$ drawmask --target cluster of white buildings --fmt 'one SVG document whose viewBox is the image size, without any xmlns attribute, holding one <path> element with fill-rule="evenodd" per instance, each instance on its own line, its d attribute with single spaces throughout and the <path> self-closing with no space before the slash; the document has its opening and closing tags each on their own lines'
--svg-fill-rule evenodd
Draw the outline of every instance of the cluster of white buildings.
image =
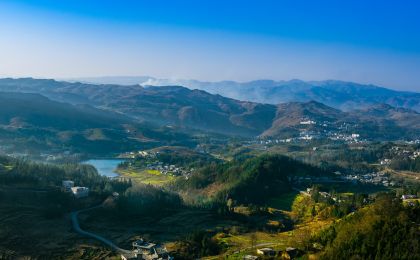
<svg viewBox="0 0 420 260">
<path fill-rule="evenodd" d="M 334 132 L 330 134 L 328 138 L 331 140 L 338 141 L 344 141 L 350 143 L 356 143 L 360 142 L 360 134 L 357 133 L 347 134 L 335 132 Z"/>
<path fill-rule="evenodd" d="M 301 121 L 300 124 L 303 125 L 315 125 L 316 123 L 316 121 L 310 120 L 304 120 L 306 121 Z"/>
<path fill-rule="evenodd" d="M 322 123 L 317 123 L 316 121 L 309 119 L 303 119 L 299 123 L 303 128 L 299 130 L 299 135 L 291 138 L 283 139 L 276 139 L 260 140 L 260 145 L 267 145 L 283 143 L 288 143 L 296 141 L 309 141 L 317 139 L 322 139 L 326 138 L 335 141 L 343 141 L 349 143 L 359 143 L 364 142 L 362 141 L 359 133 L 352 133 L 350 134 L 339 131 L 344 129 L 347 133 L 350 125 L 346 124 L 340 126 L 337 131 L 326 129 L 332 124 L 326 121 Z M 324 127 L 324 129 L 310 129 L 305 126 L 318 125 Z"/>
<path fill-rule="evenodd" d="M 139 150 L 141 151 L 128 152 L 121 155 L 121 157 L 125 158 L 134 159 L 139 157 L 146 158 L 155 158 L 157 154 L 152 152 L 143 151 Z"/>
<path fill-rule="evenodd" d="M 415 199 L 418 197 L 416 195 L 408 194 L 406 195 L 402 195 L 401 198 L 403 200 Z"/>
<path fill-rule="evenodd" d="M 289 143 L 297 139 L 295 138 L 289 138 L 285 139 L 275 139 L 261 140 L 260 139 L 259 144 L 264 145 L 276 144 L 283 143 Z"/>
<path fill-rule="evenodd" d="M 79 199 L 80 198 L 88 197 L 89 195 L 89 188 L 80 186 L 74 186 L 74 181 L 68 180 L 63 180 L 62 183 L 63 190 L 66 192 L 71 192 L 75 198 Z"/>
<path fill-rule="evenodd" d="M 405 158 L 409 159 L 414 160 L 419 157 L 420 157 L 420 151 L 418 150 L 416 150 L 414 151 L 406 147 L 392 146 L 389 150 L 391 157 L 401 158 Z M 379 163 L 382 165 L 389 165 L 392 161 L 393 160 L 388 158 L 384 158 L 379 161 Z"/>
<path fill-rule="evenodd" d="M 149 164 L 145 165 L 148 170 L 156 170 L 165 175 L 182 176 L 189 178 L 194 170 L 193 168 L 189 169 L 190 170 L 185 169 L 182 167 L 178 167 L 175 165 L 168 165 L 164 164 L 161 162 L 156 162 L 158 163 Z"/>
<path fill-rule="evenodd" d="M 419 157 L 420 157 L 420 151 L 414 151 L 412 155 L 409 156 L 410 159 L 414 160 Z"/>
<path fill-rule="evenodd" d="M 380 161 L 380 165 L 388 165 L 393 161 L 391 159 L 385 158 Z"/>
<path fill-rule="evenodd" d="M 153 243 L 151 243 L 147 242 L 142 239 L 141 239 L 132 243 L 133 249 L 131 252 L 121 254 L 121 259 L 124 260 L 138 259 L 149 260 L 172 260 L 173 258 L 168 253 L 165 247 L 159 246 Z"/>
<path fill-rule="evenodd" d="M 369 173 L 362 175 L 345 175 L 341 177 L 343 178 L 350 181 L 358 181 L 362 183 L 367 183 L 377 185 L 382 185 L 387 187 L 390 186 L 395 186 L 396 184 L 395 182 L 391 181 L 389 177 L 385 173 L 381 172 L 371 172 L 373 173 Z"/>
<path fill-rule="evenodd" d="M 327 192 L 319 191 L 318 193 L 321 197 L 326 198 L 330 198 L 337 202 L 342 202 L 341 200 Z M 307 188 L 306 191 L 308 194 L 313 194 L 313 192 L 314 192 L 312 188 Z"/>
<path fill-rule="evenodd" d="M 420 144 L 420 139 L 417 139 L 415 140 L 408 141 L 405 143 L 410 144 Z"/>
<path fill-rule="evenodd" d="M 178 166 L 165 164 L 157 159 L 159 152 L 142 151 L 139 151 L 135 152 L 131 152 L 123 154 L 122 157 L 127 158 L 133 159 L 138 158 L 147 158 L 152 159 L 153 163 L 149 163 L 146 165 L 146 169 L 149 170 L 156 170 L 160 172 L 161 174 L 175 176 L 183 176 L 187 178 L 189 178 L 191 174 L 194 169 L 190 169 L 188 170 Z M 132 163 L 129 164 L 132 165 Z"/>
</svg>

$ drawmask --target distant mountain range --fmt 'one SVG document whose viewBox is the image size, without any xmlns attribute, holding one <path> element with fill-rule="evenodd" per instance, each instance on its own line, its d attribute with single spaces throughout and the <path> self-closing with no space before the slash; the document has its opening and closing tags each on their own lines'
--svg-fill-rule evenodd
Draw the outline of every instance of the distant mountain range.
<svg viewBox="0 0 420 260">
<path fill-rule="evenodd" d="M 263 104 L 255 102 L 241 101 L 209 93 L 202 90 L 193 90 L 178 86 L 145 87 L 138 85 L 104 85 L 62 82 L 53 80 L 49 80 L 25 78 L 26 79 L 0 79 L 0 91 L 11 92 L 36 93 L 47 97 L 52 100 L 69 103 L 77 109 L 88 106 L 89 110 L 99 114 L 104 113 L 122 120 L 128 120 L 130 124 L 140 124 L 152 123 L 157 126 L 167 126 L 185 129 L 192 129 L 228 135 L 254 137 L 259 136 L 271 138 L 286 138 L 304 135 L 311 136 L 330 135 L 336 133 L 347 135 L 354 133 L 360 134 L 361 138 L 394 140 L 404 138 L 418 138 L 420 134 L 420 114 L 411 109 L 399 108 L 384 104 L 377 104 L 352 111 L 343 111 L 326 105 L 316 101 L 283 103 L 278 105 Z M 119 125 L 112 120 L 98 116 L 94 121 L 101 121 L 112 129 Z M 22 102 L 16 106 L 25 106 L 25 101 Z M 60 111 L 57 116 L 65 116 Z"/>
<path fill-rule="evenodd" d="M 199 89 L 213 94 L 217 94 L 239 100 L 246 101 L 250 101 L 259 103 L 276 104 L 290 102 L 301 102 L 316 101 L 344 111 L 363 108 L 379 103 L 388 104 L 395 107 L 400 107 L 412 109 L 420 113 L 420 93 L 393 90 L 372 85 L 366 85 L 349 82 L 329 80 L 325 81 L 306 81 L 296 80 L 284 81 L 260 80 L 241 83 L 233 81 L 205 82 L 194 80 L 180 80 L 158 79 L 150 77 L 104 77 L 100 78 L 88 78 L 80 79 L 84 82 L 102 84 L 115 84 L 132 85 L 137 84 L 145 86 L 150 85 L 157 86 L 178 85 L 193 89 Z"/>
</svg>

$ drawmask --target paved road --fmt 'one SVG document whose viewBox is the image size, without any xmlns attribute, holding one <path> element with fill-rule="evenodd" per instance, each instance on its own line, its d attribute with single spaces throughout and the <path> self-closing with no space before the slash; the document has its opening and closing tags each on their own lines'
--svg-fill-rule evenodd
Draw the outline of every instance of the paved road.
<svg viewBox="0 0 420 260">
<path fill-rule="evenodd" d="M 129 250 L 126 250 L 121 248 L 116 245 L 111 241 L 103 237 L 93 233 L 82 230 L 80 227 L 78 219 L 78 214 L 84 212 L 100 208 L 103 206 L 102 204 L 97 206 L 77 211 L 75 211 L 71 212 L 71 217 L 73 229 L 78 233 L 84 236 L 86 236 L 97 240 L 107 245 L 117 252 L 126 254 L 130 254 L 133 253 Z"/>
</svg>

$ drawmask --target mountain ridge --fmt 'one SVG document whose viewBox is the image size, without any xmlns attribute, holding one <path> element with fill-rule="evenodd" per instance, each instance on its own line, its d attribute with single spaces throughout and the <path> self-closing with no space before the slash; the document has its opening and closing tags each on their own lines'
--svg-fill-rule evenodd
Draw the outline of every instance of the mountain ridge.
<svg viewBox="0 0 420 260">
<path fill-rule="evenodd" d="M 213 82 L 193 80 L 185 80 L 159 79 L 152 77 L 143 76 L 141 77 L 115 77 L 89 78 L 85 79 L 85 82 L 98 83 L 110 83 L 117 84 L 122 82 L 146 86 L 151 85 L 155 86 L 170 85 L 181 85 L 193 89 L 201 89 L 213 94 L 219 94 L 223 96 L 245 101 L 250 101 L 259 103 L 276 104 L 297 101 L 303 102 L 313 100 L 317 101 L 342 110 L 351 110 L 362 107 L 367 107 L 374 104 L 381 103 L 386 103 L 396 107 L 410 108 L 420 112 L 420 93 L 412 91 L 401 91 L 382 87 L 371 84 L 362 84 L 337 80 L 311 81 L 306 81 L 295 79 L 286 81 L 264 80 L 265 79 L 245 82 L 238 82 L 226 80 Z"/>
<path fill-rule="evenodd" d="M 179 127 L 234 136 L 287 138 L 295 136 L 308 135 L 315 136 L 331 134 L 335 132 L 342 132 L 346 129 L 345 134 L 360 133 L 362 137 L 389 138 L 414 138 L 419 136 L 420 126 L 415 122 L 420 122 L 419 113 L 405 108 L 395 108 L 389 105 L 377 105 L 368 110 L 362 107 L 357 110 L 343 111 L 317 101 L 295 102 L 283 103 L 276 105 L 237 100 L 197 89 L 192 90 L 181 86 L 147 86 L 133 85 L 125 86 L 109 84 L 99 85 L 91 84 L 62 82 L 51 80 L 23 79 L 0 79 L 0 91 L 8 91 L 36 93 L 44 95 L 53 100 L 80 105 L 88 105 L 120 114 L 139 122 L 150 122 L 157 125 L 164 126 L 171 125 Z"/>
</svg>

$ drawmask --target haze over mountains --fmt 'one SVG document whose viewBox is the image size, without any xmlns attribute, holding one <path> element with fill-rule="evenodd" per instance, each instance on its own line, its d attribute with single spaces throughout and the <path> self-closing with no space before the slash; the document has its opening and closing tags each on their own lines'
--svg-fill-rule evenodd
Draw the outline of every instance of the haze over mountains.
<svg viewBox="0 0 420 260">
<path fill-rule="evenodd" d="M 355 109 L 368 107 L 373 104 L 382 103 L 397 107 L 409 108 L 420 112 L 420 93 L 393 90 L 373 85 L 368 85 L 334 80 L 318 81 L 311 81 L 293 80 L 287 81 L 259 80 L 247 82 L 224 81 L 216 82 L 206 82 L 194 80 L 183 80 L 159 79 L 151 77 L 144 76 L 140 77 L 111 77 L 83 78 L 78 80 L 89 83 L 104 84 L 112 84 L 133 85 L 137 84 L 145 86 L 149 85 L 156 86 L 178 85 L 193 89 L 198 89 L 206 91 L 213 94 L 217 94 L 235 99 L 260 103 L 276 104 L 288 102 L 305 102 L 313 100 L 345 111 Z"/>
<path fill-rule="evenodd" d="M 36 97 L 32 94 L 25 98 L 38 100 L 35 107 L 49 106 L 52 102 L 58 107 L 71 108 L 78 112 L 82 107 L 85 114 L 79 117 L 83 118 L 93 113 L 94 122 L 101 121 L 102 125 L 98 126 L 94 125 L 87 127 L 91 129 L 103 127 L 130 130 L 119 126 L 115 119 L 130 125 L 141 123 L 152 123 L 158 126 L 175 126 L 185 129 L 192 129 L 229 135 L 234 135 L 252 137 L 260 136 L 264 137 L 287 138 L 297 136 L 301 134 L 322 135 L 339 131 L 345 134 L 359 133 L 362 138 L 381 139 L 418 138 L 420 131 L 420 114 L 411 109 L 403 108 L 397 108 L 379 103 L 355 110 L 343 111 L 326 105 L 316 101 L 294 102 L 284 103 L 277 105 L 236 100 L 218 95 L 211 94 L 202 90 L 192 90 L 181 86 L 143 87 L 139 85 L 101 85 L 81 83 L 73 83 L 51 80 L 24 78 L 26 79 L 0 79 L 0 92 L 11 92 L 36 93 Z M 9 106 L 8 123 L 13 118 L 19 118 L 22 109 L 26 108 L 27 101 L 15 102 L 15 106 Z M 414 102 L 419 94 L 403 92 L 408 97 L 404 104 L 410 104 L 415 107 L 420 105 Z M 57 117 L 61 118 L 66 115 L 62 110 L 53 108 Z M 27 118 L 31 118 L 31 113 L 36 113 L 37 109 L 27 108 Z M 362 96 L 364 86 L 359 86 L 359 95 Z M 325 95 L 328 100 L 335 100 L 334 96 Z M 51 100 L 73 104 L 67 105 L 51 101 Z M 370 93 L 373 89 L 366 86 L 366 92 Z M 2 94 L 6 97 L 15 97 L 11 94 Z M 103 136 L 103 131 L 94 136 Z M 51 120 L 52 125 L 60 121 Z M 69 130 L 72 126 L 63 127 Z M 355 86 L 350 86 L 352 92 Z M 138 138 L 130 134 L 131 138 Z M 380 88 L 379 92 L 386 91 Z M 109 120 L 105 117 L 112 116 Z M 63 118 L 63 122 L 69 119 Z"/>
</svg>

